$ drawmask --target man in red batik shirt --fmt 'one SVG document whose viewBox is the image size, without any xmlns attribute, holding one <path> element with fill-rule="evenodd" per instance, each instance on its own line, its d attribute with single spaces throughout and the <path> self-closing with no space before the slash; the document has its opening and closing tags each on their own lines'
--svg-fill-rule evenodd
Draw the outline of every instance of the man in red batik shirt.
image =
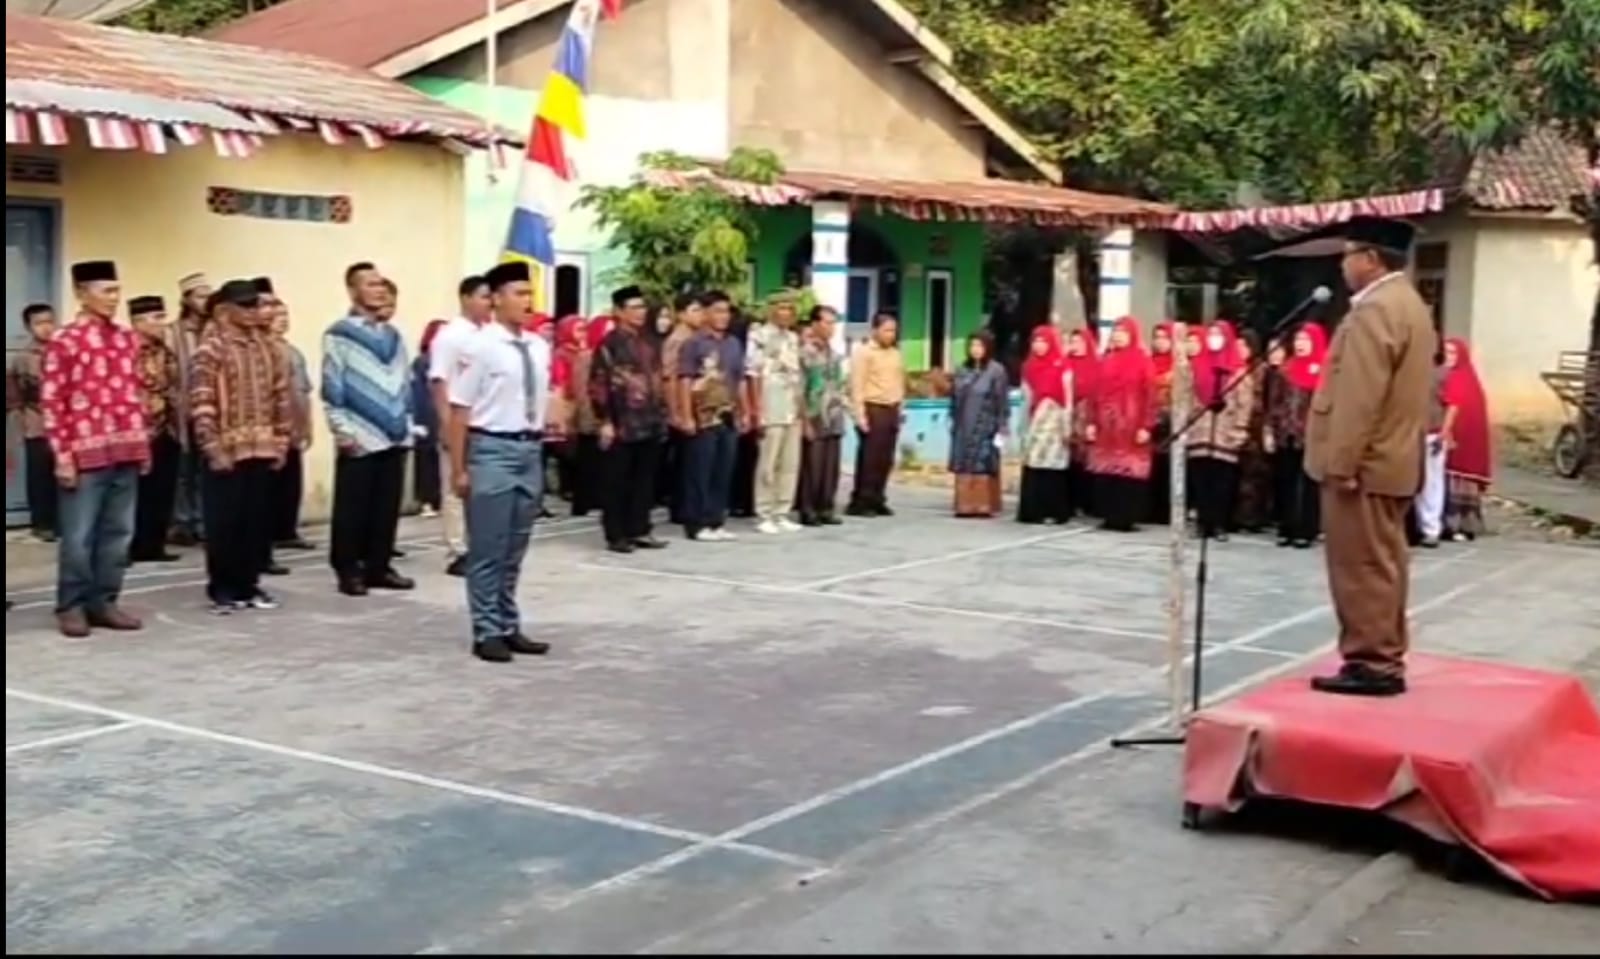
<svg viewBox="0 0 1600 959">
<path fill-rule="evenodd" d="M 57 481 L 60 485 L 57 620 L 62 635 L 74 638 L 88 637 L 92 628 L 139 630 L 143 623 L 117 607 L 133 534 L 139 476 L 150 468 L 150 451 L 137 370 L 138 346 L 134 334 L 113 321 L 122 298 L 115 265 L 110 260 L 74 263 L 71 274 L 80 314 L 52 338 L 45 355 L 41 377 L 41 404 L 45 433 L 55 457 Z"/>
</svg>

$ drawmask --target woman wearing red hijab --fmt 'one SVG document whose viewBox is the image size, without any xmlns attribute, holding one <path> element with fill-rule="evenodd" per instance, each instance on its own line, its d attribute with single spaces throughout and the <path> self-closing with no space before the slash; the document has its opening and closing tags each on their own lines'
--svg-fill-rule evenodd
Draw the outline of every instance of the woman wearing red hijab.
<svg viewBox="0 0 1600 959">
<path fill-rule="evenodd" d="M 1066 341 L 1066 366 L 1070 377 L 1072 398 L 1069 479 L 1069 507 L 1071 515 L 1097 516 L 1099 512 L 1094 500 L 1094 483 L 1088 467 L 1088 443 L 1089 405 L 1096 391 L 1100 372 L 1100 358 L 1096 351 L 1093 335 L 1081 328 L 1068 333 Z"/>
<path fill-rule="evenodd" d="M 1484 530 L 1481 500 L 1491 481 L 1492 460 L 1486 395 L 1474 366 L 1468 344 L 1459 337 L 1446 340 L 1444 350 L 1447 373 L 1443 388 L 1444 422 L 1441 437 L 1445 447 L 1447 483 L 1445 514 L 1445 534 L 1448 539 L 1473 539 Z"/>
<path fill-rule="evenodd" d="M 1304 471 L 1306 430 L 1312 398 L 1323 377 L 1328 341 L 1324 328 L 1316 323 L 1306 323 L 1294 334 L 1290 355 L 1274 371 L 1269 384 L 1264 447 L 1272 459 L 1274 483 L 1274 506 L 1280 547 L 1309 548 L 1320 532 L 1319 488 Z"/>
<path fill-rule="evenodd" d="M 1210 409 L 1199 416 L 1187 435 L 1188 485 L 1192 491 L 1201 534 L 1224 542 L 1237 494 L 1240 452 L 1246 443 L 1255 399 L 1253 392 L 1244 388 L 1228 390 L 1230 383 L 1238 376 L 1240 358 L 1233 324 L 1219 319 L 1206 329 L 1199 352 L 1193 358 L 1192 371 L 1195 410 Z"/>
<path fill-rule="evenodd" d="M 1023 445 L 1023 465 L 1017 519 L 1023 523 L 1066 523 L 1071 517 L 1069 477 L 1072 408 L 1071 378 L 1059 330 L 1049 324 L 1034 329 L 1030 339 L 1030 351 L 1021 368 L 1028 420 Z"/>
<path fill-rule="evenodd" d="M 1113 326 L 1107 351 L 1097 372 L 1095 390 L 1087 401 L 1088 469 L 1094 480 L 1094 499 L 1102 518 L 1102 529 L 1123 532 L 1132 531 L 1146 510 L 1152 458 L 1152 434 L 1156 418 L 1156 367 L 1144 347 L 1138 322 L 1131 317 L 1123 317 Z"/>
<path fill-rule="evenodd" d="M 1150 353 L 1155 382 L 1156 425 L 1152 445 L 1152 471 L 1145 522 L 1164 526 L 1169 523 L 1171 508 L 1170 456 L 1164 444 L 1171 431 L 1172 389 L 1175 365 L 1174 321 L 1166 321 L 1156 325 L 1152 332 Z"/>
</svg>

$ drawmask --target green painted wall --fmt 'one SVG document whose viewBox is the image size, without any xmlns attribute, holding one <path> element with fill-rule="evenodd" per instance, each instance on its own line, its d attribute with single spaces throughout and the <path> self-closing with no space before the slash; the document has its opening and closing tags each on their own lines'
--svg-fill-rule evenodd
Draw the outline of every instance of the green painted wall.
<svg viewBox="0 0 1600 959">
<path fill-rule="evenodd" d="M 906 362 L 914 370 L 926 369 L 930 361 L 925 273 L 930 269 L 946 269 L 952 272 L 954 287 L 954 320 L 950 351 L 952 361 L 959 359 L 963 338 L 982 325 L 984 230 L 980 223 L 943 223 L 915 221 L 892 215 L 857 212 L 853 220 L 875 231 L 899 259 L 901 336 Z M 811 233 L 812 219 L 810 207 L 789 206 L 754 210 L 759 233 L 753 250 L 756 294 L 763 296 L 785 286 L 784 265 L 788 250 Z"/>
</svg>

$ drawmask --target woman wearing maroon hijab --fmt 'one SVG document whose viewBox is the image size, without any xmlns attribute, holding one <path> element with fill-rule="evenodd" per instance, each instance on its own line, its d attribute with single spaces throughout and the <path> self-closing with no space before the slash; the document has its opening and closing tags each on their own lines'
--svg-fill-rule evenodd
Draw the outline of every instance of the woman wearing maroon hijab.
<svg viewBox="0 0 1600 959">
<path fill-rule="evenodd" d="M 1188 485 L 1193 491 L 1193 500 L 1201 534 L 1224 542 L 1237 494 L 1240 452 L 1246 443 L 1255 397 L 1248 388 L 1227 389 L 1239 373 L 1239 356 L 1233 324 L 1219 319 L 1207 328 L 1199 351 L 1193 359 L 1192 372 L 1195 410 L 1209 409 L 1216 401 L 1221 403 L 1220 409 L 1200 414 L 1187 434 Z"/>
<path fill-rule="evenodd" d="M 1152 434 L 1156 419 L 1157 382 L 1155 365 L 1144 348 L 1138 321 L 1125 316 L 1113 326 L 1108 351 L 1099 366 L 1095 389 L 1087 403 L 1088 468 L 1094 481 L 1094 500 L 1102 518 L 1102 529 L 1123 532 L 1132 531 L 1147 509 L 1152 461 Z"/>
<path fill-rule="evenodd" d="M 1312 398 L 1323 377 L 1328 341 L 1324 327 L 1315 323 L 1307 323 L 1294 334 L 1291 353 L 1274 373 L 1269 390 L 1264 446 L 1272 461 L 1274 484 L 1273 500 L 1280 547 L 1309 548 L 1319 535 L 1320 519 L 1319 488 L 1304 471 L 1306 428 Z"/>
<path fill-rule="evenodd" d="M 1444 343 L 1445 363 L 1448 370 L 1443 389 L 1445 417 L 1441 436 L 1445 446 L 1447 483 L 1445 515 L 1446 538 L 1474 540 L 1484 529 L 1481 500 L 1492 480 L 1492 456 L 1486 395 L 1474 366 L 1468 344 L 1460 338 L 1450 338 Z"/>
</svg>

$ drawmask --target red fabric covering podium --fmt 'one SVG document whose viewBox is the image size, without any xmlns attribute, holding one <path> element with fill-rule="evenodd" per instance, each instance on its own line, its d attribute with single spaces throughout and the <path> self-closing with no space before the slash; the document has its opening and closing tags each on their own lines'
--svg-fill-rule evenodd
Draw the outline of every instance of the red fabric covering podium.
<svg viewBox="0 0 1600 959">
<path fill-rule="evenodd" d="M 1316 670 L 1279 679 L 1233 700 L 1197 713 L 1188 730 L 1185 759 L 1185 799 L 1193 808 L 1233 810 L 1252 797 L 1271 797 L 1385 813 L 1441 841 L 1469 845 L 1507 876 L 1547 899 L 1600 896 L 1600 715 L 1583 685 L 1573 677 L 1510 666 L 1416 654 L 1408 660 L 1408 693 L 1387 699 L 1331 695 L 1310 690 L 1307 676 L 1337 669 L 1337 659 L 1320 664 Z"/>
</svg>

